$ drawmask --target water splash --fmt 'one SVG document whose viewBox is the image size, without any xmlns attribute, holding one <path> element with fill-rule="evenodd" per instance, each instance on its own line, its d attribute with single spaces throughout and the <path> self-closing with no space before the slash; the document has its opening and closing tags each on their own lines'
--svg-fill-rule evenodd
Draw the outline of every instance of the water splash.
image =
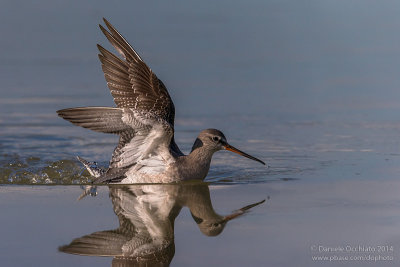
<svg viewBox="0 0 400 267">
<path fill-rule="evenodd" d="M 45 161 L 38 157 L 22 157 L 16 154 L 4 154 L 0 156 L 0 184 L 56 184 L 60 185 L 71 184 L 85 184 L 89 183 L 91 178 L 88 172 L 74 159 L 64 159 L 53 161 Z"/>
<path fill-rule="evenodd" d="M 50 184 L 57 185 L 71 185 L 73 184 L 86 185 L 91 183 L 92 178 L 85 168 L 78 160 L 73 157 L 53 161 L 33 156 L 23 156 L 16 154 L 2 154 L 0 157 L 0 184 L 48 185 Z M 284 180 L 291 179 L 296 174 L 294 169 L 289 167 L 285 168 L 274 167 L 270 168 L 253 168 L 249 166 L 236 166 L 228 160 L 221 162 L 216 161 L 211 169 L 205 181 L 214 184 L 241 184 L 264 183 L 270 181 Z M 98 164 L 103 167 L 107 166 L 106 161 Z"/>
</svg>

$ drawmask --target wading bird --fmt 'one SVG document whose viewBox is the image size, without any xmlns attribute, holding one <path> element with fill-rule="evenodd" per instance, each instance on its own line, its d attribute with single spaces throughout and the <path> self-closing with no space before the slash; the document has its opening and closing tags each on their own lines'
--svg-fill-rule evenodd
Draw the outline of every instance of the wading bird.
<svg viewBox="0 0 400 267">
<path fill-rule="evenodd" d="M 214 129 L 208 129 L 201 131 L 196 140 L 189 155 L 184 155 L 180 150 L 174 140 L 174 126 L 175 108 L 167 89 L 126 40 L 105 18 L 104 20 L 107 30 L 99 24 L 101 30 L 116 50 L 122 55 L 123 60 L 101 46 L 97 45 L 100 52 L 99 57 L 106 80 L 117 107 L 81 107 L 64 109 L 57 111 L 58 115 L 74 124 L 97 132 L 118 134 L 120 136 L 118 145 L 114 150 L 108 169 L 103 171 L 90 166 L 89 162 L 79 158 L 91 174 L 96 177 L 95 182 L 136 183 L 166 183 L 192 179 L 204 180 L 209 170 L 212 155 L 219 150 L 228 150 L 266 165 L 263 161 L 249 155 L 230 145 L 221 131 Z"/>
</svg>

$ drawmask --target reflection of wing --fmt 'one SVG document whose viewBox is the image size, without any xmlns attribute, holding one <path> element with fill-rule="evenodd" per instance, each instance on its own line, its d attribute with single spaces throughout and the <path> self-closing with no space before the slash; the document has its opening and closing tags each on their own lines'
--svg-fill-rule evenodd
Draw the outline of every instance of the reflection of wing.
<svg viewBox="0 0 400 267">
<path fill-rule="evenodd" d="M 176 216 L 179 211 L 175 209 L 175 201 L 178 188 L 177 186 L 139 186 L 114 187 L 110 186 L 110 197 L 112 200 L 114 211 L 117 215 L 121 223 L 122 221 L 129 222 L 141 238 L 144 239 L 152 240 L 154 246 L 159 246 L 169 240 L 173 239 L 173 224 L 171 221 L 171 215 Z"/>
<path fill-rule="evenodd" d="M 120 186 L 116 185 L 110 186 L 110 195 L 115 213 L 118 217 L 120 225 L 118 229 L 93 233 L 73 240 L 70 244 L 59 248 L 63 252 L 82 255 L 114 256 L 113 263 L 124 263 L 126 267 L 136 264 L 142 266 L 168 266 L 172 259 L 175 251 L 174 238 L 174 222 L 183 206 L 187 206 L 201 231 L 208 236 L 219 235 L 229 221 L 241 215 L 252 208 L 264 202 L 262 201 L 246 206 L 227 216 L 221 216 L 214 211 L 211 201 L 209 189 L 207 183 L 189 184 L 183 184 L 170 185 L 138 185 Z"/>
<path fill-rule="evenodd" d="M 118 217 L 120 225 L 118 229 L 106 231 L 96 232 L 76 239 L 66 246 L 60 247 L 60 251 L 73 254 L 124 257 L 156 258 L 156 260 L 165 259 L 172 259 L 174 252 L 174 234 L 173 223 L 180 210 L 176 204 L 176 200 L 179 187 L 171 185 L 167 186 L 153 186 L 110 186 L 110 195 L 113 205 L 114 211 Z"/>
<path fill-rule="evenodd" d="M 75 239 L 68 245 L 60 247 L 59 250 L 66 253 L 82 255 L 111 256 L 118 256 L 123 255 L 122 250 L 123 245 L 128 242 L 130 238 L 129 233 L 123 233 L 117 230 L 112 231 L 105 231 L 97 232 Z"/>
</svg>

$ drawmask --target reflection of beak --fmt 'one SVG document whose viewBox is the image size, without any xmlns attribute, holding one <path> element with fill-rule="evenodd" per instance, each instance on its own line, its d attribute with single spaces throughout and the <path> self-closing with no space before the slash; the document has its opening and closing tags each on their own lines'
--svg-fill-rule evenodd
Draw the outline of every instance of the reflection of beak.
<svg viewBox="0 0 400 267">
<path fill-rule="evenodd" d="M 240 155 L 248 158 L 259 162 L 263 164 L 264 165 L 266 164 L 262 161 L 244 152 L 243 152 L 236 148 L 226 143 L 224 146 L 225 149 L 238 154 Z"/>
<path fill-rule="evenodd" d="M 223 220 L 225 222 L 229 221 L 244 214 L 247 211 L 252 208 L 261 204 L 265 202 L 265 199 L 261 201 L 253 204 L 251 204 L 242 208 L 231 214 L 224 217 Z"/>
</svg>

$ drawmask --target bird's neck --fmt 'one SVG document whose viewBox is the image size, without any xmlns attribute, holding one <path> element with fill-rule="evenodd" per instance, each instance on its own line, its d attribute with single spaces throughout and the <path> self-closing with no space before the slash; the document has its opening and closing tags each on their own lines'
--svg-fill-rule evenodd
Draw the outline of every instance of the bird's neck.
<svg viewBox="0 0 400 267">
<path fill-rule="evenodd" d="M 192 177 L 192 179 L 203 179 L 207 176 L 210 166 L 211 159 L 213 154 L 215 151 L 210 150 L 203 146 L 197 146 L 196 148 L 196 141 L 195 143 L 192 150 L 190 154 L 185 157 L 186 162 L 186 166 L 187 166 L 192 170 L 192 174 L 197 177 Z"/>
<path fill-rule="evenodd" d="M 197 164 L 205 165 L 209 165 L 211 161 L 212 155 L 213 155 L 215 151 L 205 146 L 201 140 L 198 137 L 193 144 L 191 153 L 188 155 L 189 159 L 197 162 Z"/>
<path fill-rule="evenodd" d="M 209 150 L 202 147 L 198 148 L 197 148 L 191 151 L 191 153 L 187 156 L 189 160 L 194 161 L 192 162 L 197 162 L 197 164 L 202 165 L 207 164 L 209 165 L 211 161 L 212 156 L 214 152 L 214 151 Z"/>
<path fill-rule="evenodd" d="M 212 204 L 210 196 L 210 192 L 208 186 L 202 186 L 196 186 L 194 190 L 190 190 L 190 194 L 185 197 L 185 204 L 191 211 L 192 215 L 203 220 L 211 221 L 215 221 L 221 218 L 214 210 Z"/>
</svg>

